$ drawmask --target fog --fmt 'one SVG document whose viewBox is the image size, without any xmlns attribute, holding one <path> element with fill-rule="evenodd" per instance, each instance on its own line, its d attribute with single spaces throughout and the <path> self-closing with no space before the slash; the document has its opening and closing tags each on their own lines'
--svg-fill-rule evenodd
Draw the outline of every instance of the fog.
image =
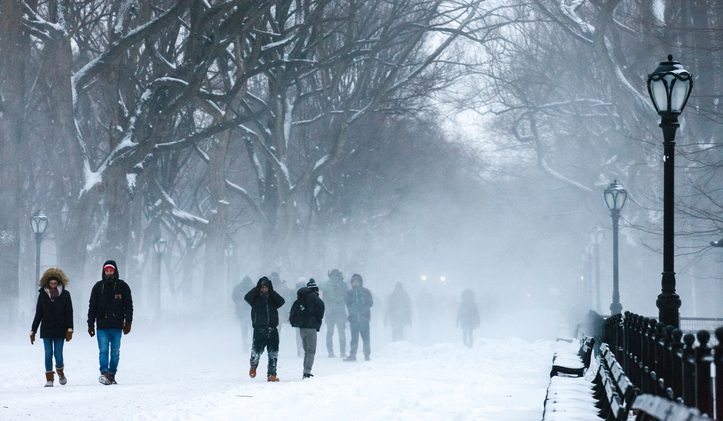
<svg viewBox="0 0 723 421">
<path fill-rule="evenodd" d="M 628 190 L 620 224 L 620 294 L 623 310 L 657 317 L 655 301 L 661 289 L 663 184 L 662 137 L 644 80 L 670 52 L 694 74 L 696 83 L 677 133 L 675 267 L 683 317 L 720 317 L 723 312 L 723 249 L 709 245 L 721 237 L 721 63 L 714 39 L 699 34 L 719 31 L 721 16 L 701 5 L 622 1 L 607 14 L 588 4 L 575 8 L 474 0 L 460 5 L 402 2 L 406 13 L 392 13 L 395 2 L 310 3 L 305 10 L 261 0 L 250 13 L 236 13 L 234 1 L 215 8 L 211 0 L 196 9 L 181 1 L 166 10 L 129 2 L 90 2 L 97 6 L 61 11 L 43 5 L 3 10 L 0 53 L 7 59 L 0 75 L 0 163 L 1 325 L 5 331 L 22 332 L 30 326 L 38 294 L 36 271 L 58 266 L 69 274 L 76 326 L 84 326 L 89 295 L 106 259 L 117 260 L 121 277 L 132 287 L 137 325 L 180 329 L 211 325 L 232 336 L 239 330 L 230 293 L 242 278 L 281 275 L 277 289 L 286 291 L 285 319 L 298 283 L 313 278 L 323 284 L 333 268 L 341 271 L 347 283 L 352 274 L 360 274 L 373 295 L 372 328 L 375 347 L 391 342 L 390 328 L 384 324 L 389 294 L 400 281 L 410 296 L 413 312 L 407 340 L 421 344 L 462 341 L 456 318 L 463 290 L 473 290 L 482 320 L 474 335 L 485 337 L 553 338 L 560 320 L 576 321 L 589 309 L 608 315 L 613 292 L 611 219 L 602 192 L 615 179 Z M 28 222 L 42 211 L 47 218 L 47 230 L 33 235 Z M 292 346 L 291 329 L 287 329 L 281 347 Z M 319 42 L 308 42 L 309 32 L 319 36 Z M 590 234 L 600 230 L 599 243 Z M 603 43 L 614 53 L 596 48 Z"/>
</svg>

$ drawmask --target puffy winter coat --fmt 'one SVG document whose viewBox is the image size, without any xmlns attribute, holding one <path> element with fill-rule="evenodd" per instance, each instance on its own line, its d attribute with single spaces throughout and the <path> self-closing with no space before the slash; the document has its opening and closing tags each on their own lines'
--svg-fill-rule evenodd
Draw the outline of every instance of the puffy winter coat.
<svg viewBox="0 0 723 421">
<path fill-rule="evenodd" d="M 45 271 L 40 280 L 40 286 L 35 315 L 34 319 L 32 323 L 31 331 L 36 332 L 40 325 L 40 337 L 56 339 L 59 338 L 65 338 L 67 329 L 73 329 L 73 313 L 72 302 L 70 294 L 67 290 L 68 280 L 67 276 L 59 268 L 50 268 Z M 51 279 L 55 279 L 59 281 L 60 294 L 55 298 L 51 300 L 48 284 Z"/>
<path fill-rule="evenodd" d="M 321 284 L 321 293 L 322 291 L 324 301 L 327 307 L 328 313 L 327 317 L 336 318 L 346 318 L 345 299 L 347 293 L 349 289 L 348 285 L 341 279 L 336 278 L 328 281 Z"/>
<path fill-rule="evenodd" d="M 104 273 L 102 275 L 103 279 L 95 284 L 92 290 L 89 302 L 88 321 L 87 321 L 89 328 L 97 324 L 97 329 L 122 328 L 124 323 L 131 324 L 133 319 L 133 304 L 131 290 L 127 283 L 119 278 L 119 274 L 116 263 L 112 260 L 107 260 L 103 266 L 110 264 L 116 267 L 115 273 L 110 277 L 106 277 Z"/>
<path fill-rule="evenodd" d="M 297 298 L 308 310 L 304 313 L 305 317 L 301 320 L 301 324 L 297 327 L 304 328 L 314 329 L 319 331 L 321 326 L 325 311 L 325 305 L 319 296 L 318 293 L 307 287 L 302 287 L 297 292 Z"/>
<path fill-rule="evenodd" d="M 256 287 L 252 288 L 244 297 L 245 301 L 251 305 L 251 314 L 252 326 L 255 328 L 277 328 L 279 321 L 278 310 L 285 302 L 283 297 L 273 290 L 272 282 L 263 276 L 258 282 Z M 260 289 L 261 285 L 266 285 L 269 289 L 268 294 L 261 294 Z"/>
</svg>

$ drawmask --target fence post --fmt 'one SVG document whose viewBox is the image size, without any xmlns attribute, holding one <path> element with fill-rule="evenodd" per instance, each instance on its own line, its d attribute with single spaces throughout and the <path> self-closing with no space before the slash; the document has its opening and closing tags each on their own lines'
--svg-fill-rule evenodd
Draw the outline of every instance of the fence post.
<svg viewBox="0 0 723 421">
<path fill-rule="evenodd" d="M 710 339 L 710 333 L 704 329 L 697 332 L 697 338 L 700 345 L 696 350 L 696 406 L 702 413 L 712 417 L 713 413 L 713 397 L 711 371 L 711 364 L 713 361 L 711 354 L 711 349 L 707 346 Z"/>
<path fill-rule="evenodd" d="M 682 376 L 682 344 L 681 339 L 683 335 L 682 331 L 678 329 L 673 329 L 671 336 L 672 338 L 669 347 L 669 353 L 671 357 L 671 381 L 674 398 L 682 398 L 683 385 Z"/>
<path fill-rule="evenodd" d="M 693 334 L 688 333 L 683 336 L 684 347 L 682 354 L 682 373 L 683 389 L 682 391 L 683 401 L 686 406 L 692 407 L 696 406 L 695 398 L 696 394 L 695 391 L 695 351 L 693 348 L 695 338 Z"/>
<path fill-rule="evenodd" d="M 718 343 L 715 348 L 716 376 L 716 420 L 723 421 L 723 326 L 716 329 L 715 333 Z"/>
</svg>

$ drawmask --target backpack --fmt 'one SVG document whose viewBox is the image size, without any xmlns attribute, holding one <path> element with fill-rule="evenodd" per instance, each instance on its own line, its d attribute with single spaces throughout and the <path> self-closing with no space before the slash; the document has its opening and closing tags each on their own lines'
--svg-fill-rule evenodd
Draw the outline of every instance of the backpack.
<svg viewBox="0 0 723 421">
<path fill-rule="evenodd" d="M 310 309 L 303 302 L 298 299 L 294 301 L 290 310 L 289 320 L 291 327 L 301 327 L 301 324 L 308 318 L 307 315 Z"/>
</svg>

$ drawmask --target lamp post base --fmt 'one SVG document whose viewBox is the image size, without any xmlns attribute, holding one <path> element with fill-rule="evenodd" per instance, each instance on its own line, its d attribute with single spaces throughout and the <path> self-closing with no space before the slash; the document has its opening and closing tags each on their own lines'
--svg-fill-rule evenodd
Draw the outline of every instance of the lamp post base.
<svg viewBox="0 0 723 421">
<path fill-rule="evenodd" d="M 615 315 L 623 313 L 622 312 L 622 305 L 619 303 L 612 303 L 610 306 L 611 315 Z"/>
<path fill-rule="evenodd" d="M 674 292 L 675 280 L 675 276 L 674 272 L 663 272 L 663 276 L 662 283 L 664 287 L 661 293 L 657 298 L 656 305 L 659 310 L 659 321 L 665 325 L 671 325 L 676 328 L 680 328 L 679 319 L 679 309 L 681 306 L 681 298 Z"/>
</svg>

